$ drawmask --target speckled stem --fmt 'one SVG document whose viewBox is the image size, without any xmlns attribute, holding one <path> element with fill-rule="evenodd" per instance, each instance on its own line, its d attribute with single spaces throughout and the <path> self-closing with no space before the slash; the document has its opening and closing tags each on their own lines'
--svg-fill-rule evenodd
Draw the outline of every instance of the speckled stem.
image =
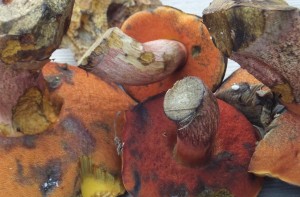
<svg viewBox="0 0 300 197">
<path fill-rule="evenodd" d="M 175 83 L 173 87 L 166 93 L 164 101 L 164 111 L 168 118 L 174 121 L 178 124 L 177 139 L 177 143 L 175 149 L 175 158 L 180 162 L 189 166 L 197 166 L 203 164 L 210 158 L 213 147 L 215 135 L 218 127 L 219 117 L 219 110 L 216 99 L 212 93 L 201 80 L 195 77 L 187 77 Z"/>
<path fill-rule="evenodd" d="M 87 70 L 100 77 L 120 84 L 135 85 L 144 85 L 162 80 L 168 76 L 181 66 L 185 65 L 186 57 L 186 50 L 183 44 L 172 40 L 157 40 L 144 43 L 140 43 L 125 34 L 119 28 L 111 28 L 101 37 L 96 41 L 79 62 L 80 67 Z"/>
</svg>

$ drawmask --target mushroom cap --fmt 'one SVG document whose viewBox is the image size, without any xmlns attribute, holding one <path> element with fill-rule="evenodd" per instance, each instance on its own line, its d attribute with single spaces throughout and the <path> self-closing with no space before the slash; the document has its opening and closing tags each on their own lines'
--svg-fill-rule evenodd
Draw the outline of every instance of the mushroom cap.
<svg viewBox="0 0 300 197">
<path fill-rule="evenodd" d="M 249 167 L 249 171 L 258 175 L 265 176 L 269 176 L 277 178 L 289 183 L 300 186 L 300 158 L 299 154 L 300 150 L 300 116 L 292 113 L 292 112 L 287 111 L 272 121 L 268 128 L 269 132 L 265 136 L 258 144 L 252 157 Z"/>
<path fill-rule="evenodd" d="M 299 55 L 300 47 L 300 35 L 299 31 L 300 21 L 300 9 L 288 5 L 285 1 L 277 0 L 260 1 L 260 0 L 243 1 L 229 0 L 225 1 L 221 0 L 214 0 L 207 9 L 204 10 L 203 15 L 204 22 L 209 29 L 211 34 L 215 41 L 217 47 L 229 58 L 239 63 L 242 67 L 246 69 L 258 79 L 273 90 L 272 91 L 278 95 L 283 103 L 299 105 L 300 101 L 300 90 L 299 79 L 300 71 L 299 67 L 300 61 Z M 298 106 L 298 115 L 300 110 Z"/>
<path fill-rule="evenodd" d="M 26 69 L 31 70 L 36 69 L 40 69 L 48 60 L 53 51 L 58 47 L 64 34 L 66 33 L 70 20 L 74 3 L 74 0 L 49 1 L 45 0 L 30 0 L 32 1 L 24 0 L 12 0 L 7 3 L 0 3 L 0 49 L 0 61 L 8 65 L 13 68 L 20 69 Z"/>
<path fill-rule="evenodd" d="M 217 90 L 215 93 L 216 97 L 228 103 L 236 108 L 244 114 L 251 123 L 257 126 L 261 127 L 265 127 L 271 122 L 274 104 L 275 103 L 273 94 L 270 89 L 252 75 L 245 69 L 239 68 L 227 78 Z"/>
<path fill-rule="evenodd" d="M 220 127 L 216 135 L 216 139 L 211 160 L 202 166 L 194 168 L 179 164 L 174 158 L 173 153 L 173 149 L 176 143 L 177 133 L 177 125 L 166 117 L 163 110 L 163 104 L 164 94 L 160 94 L 145 101 L 126 113 L 126 121 L 123 132 L 123 142 L 124 142 L 122 159 L 123 163 L 122 172 L 123 183 L 127 191 L 134 196 L 188 196 L 195 197 L 207 194 L 227 193 L 227 196 L 256 196 L 260 190 L 262 180 L 247 172 L 249 162 L 255 147 L 256 140 L 254 128 L 242 114 L 229 105 L 222 101 L 218 101 L 221 113 L 220 122 Z"/>
<path fill-rule="evenodd" d="M 113 140 L 115 135 L 114 128 L 114 124 L 115 114 L 121 110 L 125 110 L 134 104 L 131 98 L 114 84 L 108 84 L 95 76 L 89 75 L 82 69 L 64 64 L 49 63 L 44 66 L 39 84 L 43 95 L 48 97 L 54 105 L 60 107 L 58 121 L 50 125 L 48 129 L 42 133 L 35 135 L 25 135 L 21 137 L 0 137 L 0 153 L 1 157 L 0 168 L 2 169 L 0 179 L 1 185 L 0 196 L 42 196 L 74 196 L 79 189 L 79 158 L 84 155 L 91 156 L 95 165 L 100 166 L 113 176 L 120 177 L 121 171 L 121 160 L 117 153 Z M 120 119 L 120 125 L 123 120 Z"/>
<path fill-rule="evenodd" d="M 144 11 L 136 13 L 127 19 L 123 24 L 121 29 L 124 33 L 142 43 L 154 40 L 165 39 L 175 40 L 182 43 L 186 47 L 187 53 L 187 64 L 169 77 L 161 81 L 145 86 L 124 86 L 126 92 L 138 100 L 143 100 L 149 97 L 165 91 L 170 88 L 177 80 L 187 76 L 198 76 L 205 82 L 210 89 L 214 91 L 218 87 L 222 80 L 225 72 L 226 64 L 225 58 L 223 56 L 214 45 L 209 33 L 207 29 L 203 23 L 201 18 L 197 16 L 185 13 L 172 7 L 161 6 L 151 11 Z"/>
</svg>

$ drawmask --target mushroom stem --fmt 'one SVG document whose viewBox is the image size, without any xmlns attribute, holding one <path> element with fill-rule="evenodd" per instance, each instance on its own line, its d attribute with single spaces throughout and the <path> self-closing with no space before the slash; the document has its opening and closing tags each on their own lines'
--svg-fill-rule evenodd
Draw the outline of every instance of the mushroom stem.
<svg viewBox="0 0 300 197">
<path fill-rule="evenodd" d="M 135 85 L 144 85 L 164 79 L 185 63 L 187 56 L 185 46 L 179 42 L 172 40 L 156 40 L 144 43 L 138 42 L 124 33 L 118 28 L 111 28 L 101 37 L 94 43 L 81 59 L 78 66 L 100 77 L 120 84 Z"/>
<path fill-rule="evenodd" d="M 168 118 L 176 122 L 179 127 L 177 131 L 177 142 L 174 149 L 174 153 L 176 160 L 189 166 L 198 166 L 206 162 L 211 156 L 214 145 L 214 141 L 219 121 L 219 110 L 216 98 L 214 97 L 212 93 L 201 80 L 195 77 L 187 77 L 175 83 L 173 87 L 169 90 L 167 92 L 164 99 L 164 111 Z"/>
</svg>

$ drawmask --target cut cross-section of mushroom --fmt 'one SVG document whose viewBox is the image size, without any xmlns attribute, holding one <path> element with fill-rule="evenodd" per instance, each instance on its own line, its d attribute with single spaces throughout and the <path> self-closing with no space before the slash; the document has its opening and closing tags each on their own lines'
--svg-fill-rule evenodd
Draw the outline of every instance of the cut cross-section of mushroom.
<svg viewBox="0 0 300 197">
<path fill-rule="evenodd" d="M 215 99 L 213 95 L 203 82 L 195 77 L 188 77 L 178 82 L 166 94 L 160 94 L 141 103 L 126 113 L 126 121 L 123 131 L 123 160 L 122 177 L 126 189 L 132 196 L 188 196 L 192 197 L 212 195 L 235 196 L 255 196 L 260 191 L 262 180 L 247 171 L 249 162 L 254 150 L 257 139 L 254 128 L 243 115 L 234 108 L 222 101 Z"/>
</svg>

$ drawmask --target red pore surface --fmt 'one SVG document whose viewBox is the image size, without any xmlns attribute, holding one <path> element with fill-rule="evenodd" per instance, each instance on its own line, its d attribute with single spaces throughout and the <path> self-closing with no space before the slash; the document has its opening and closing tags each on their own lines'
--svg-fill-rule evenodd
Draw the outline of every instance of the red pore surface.
<svg viewBox="0 0 300 197">
<path fill-rule="evenodd" d="M 163 111 L 163 101 L 164 95 L 161 94 L 138 105 L 126 114 L 127 118 L 127 122 L 124 128 L 123 139 L 124 143 L 123 152 L 123 167 L 122 172 L 124 185 L 127 191 L 134 196 L 151 197 L 158 196 L 162 197 L 167 196 L 187 196 L 192 197 L 211 192 L 226 191 L 235 196 L 242 196 L 244 197 L 257 195 L 261 187 L 261 179 L 247 172 L 249 162 L 254 150 L 256 141 L 255 132 L 252 126 L 243 115 L 227 104 L 219 100 L 218 102 L 221 114 L 220 119 L 220 126 L 216 136 L 216 140 L 211 160 L 202 166 L 196 168 L 192 168 L 181 165 L 174 160 L 173 153 L 173 149 L 176 143 L 176 134 L 177 128 L 176 124 L 167 118 Z"/>
</svg>

